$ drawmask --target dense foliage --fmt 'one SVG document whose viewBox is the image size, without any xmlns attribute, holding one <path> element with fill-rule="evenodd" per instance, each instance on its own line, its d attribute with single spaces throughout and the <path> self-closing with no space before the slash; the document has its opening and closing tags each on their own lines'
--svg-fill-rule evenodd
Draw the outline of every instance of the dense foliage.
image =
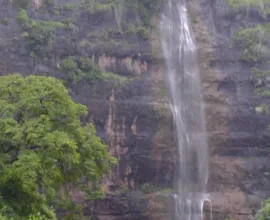
<svg viewBox="0 0 270 220">
<path fill-rule="evenodd" d="M 64 79 L 66 79 L 67 83 L 71 83 L 75 84 L 83 80 L 87 81 L 89 85 L 90 84 L 97 81 L 109 81 L 113 83 L 120 84 L 130 81 L 129 79 L 123 76 L 122 76 L 108 72 L 103 72 L 98 69 L 92 60 L 93 59 L 81 57 L 77 58 L 72 56 L 68 56 L 62 61 L 61 66 L 62 73 L 64 73 Z"/>
<path fill-rule="evenodd" d="M 46 55 L 46 49 L 48 45 L 52 42 L 55 37 L 56 31 L 57 28 L 64 27 L 64 24 L 60 23 L 61 22 L 47 21 L 39 21 L 33 20 L 29 18 L 27 13 L 24 9 L 20 9 L 18 15 L 18 19 L 20 22 L 25 32 L 21 35 L 24 37 L 28 40 L 28 46 L 32 57 L 36 57 L 37 56 L 42 57 Z"/>
<path fill-rule="evenodd" d="M 256 216 L 256 220 L 270 220 L 270 199 L 267 199 L 263 204 L 261 209 L 260 210 L 257 214 Z"/>
<path fill-rule="evenodd" d="M 254 62 L 263 61 L 267 60 L 269 57 L 269 47 L 268 42 L 270 31 L 270 23 L 266 23 L 262 25 L 258 25 L 252 28 L 248 28 L 242 29 L 239 30 L 234 37 L 234 41 L 238 44 L 237 45 L 243 49 L 243 60 L 250 62 Z"/>
<path fill-rule="evenodd" d="M 61 82 L 54 78 L 42 76 L 29 76 L 25 78 L 19 75 L 1 76 L 0 83 L 0 172 L 0 219 L 56 219 L 54 209 L 61 207 L 68 209 L 71 216 L 78 212 L 75 205 L 70 198 L 69 191 L 70 187 L 84 190 L 90 199 L 102 196 L 99 186 L 100 179 L 105 172 L 109 171 L 110 166 L 116 162 L 109 154 L 107 148 L 96 135 L 94 126 L 90 124 L 81 125 L 80 118 L 87 114 L 87 107 L 74 102 Z"/>
</svg>

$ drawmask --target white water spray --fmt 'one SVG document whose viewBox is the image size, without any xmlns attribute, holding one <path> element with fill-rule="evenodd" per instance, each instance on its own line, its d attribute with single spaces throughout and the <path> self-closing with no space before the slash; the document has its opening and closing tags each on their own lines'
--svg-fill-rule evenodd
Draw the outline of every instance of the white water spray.
<svg viewBox="0 0 270 220">
<path fill-rule="evenodd" d="M 204 115 L 203 102 L 200 77 L 197 61 L 197 51 L 194 38 L 188 22 L 188 16 L 185 0 L 169 0 L 165 11 L 161 19 L 161 28 L 162 46 L 167 68 L 166 78 L 170 95 L 170 103 L 176 127 L 179 155 L 179 160 L 178 185 L 177 194 L 174 196 L 176 205 L 176 220 L 204 220 L 203 211 L 205 202 L 211 203 L 206 190 L 209 173 L 208 162 L 208 148 Z"/>
</svg>

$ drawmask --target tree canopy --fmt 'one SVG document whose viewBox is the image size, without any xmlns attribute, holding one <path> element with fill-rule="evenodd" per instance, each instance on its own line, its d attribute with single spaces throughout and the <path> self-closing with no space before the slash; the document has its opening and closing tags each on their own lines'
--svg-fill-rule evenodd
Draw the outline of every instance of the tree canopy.
<svg viewBox="0 0 270 220">
<path fill-rule="evenodd" d="M 72 208 L 69 192 L 69 187 L 84 190 L 89 198 L 96 198 L 102 195 L 99 189 L 99 182 L 105 172 L 109 172 L 111 165 L 115 164 L 115 159 L 110 156 L 107 147 L 96 134 L 93 124 L 86 124 L 82 126 L 81 117 L 87 114 L 87 108 L 73 101 L 62 82 L 52 77 L 40 76 L 32 76 L 24 77 L 18 74 L 0 77 L 0 192 L 0 219 L 56 219 L 54 209 L 59 207 Z"/>
</svg>

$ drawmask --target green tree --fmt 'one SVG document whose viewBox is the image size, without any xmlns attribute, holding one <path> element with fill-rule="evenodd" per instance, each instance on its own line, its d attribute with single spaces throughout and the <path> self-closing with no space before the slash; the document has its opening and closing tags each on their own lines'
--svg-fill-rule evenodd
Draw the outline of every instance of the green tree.
<svg viewBox="0 0 270 220">
<path fill-rule="evenodd" d="M 111 166 L 116 162 L 114 158 L 110 157 L 107 147 L 96 134 L 94 126 L 90 124 L 81 124 L 80 118 L 87 114 L 87 107 L 77 103 L 72 100 L 62 82 L 52 77 L 38 76 L 30 76 L 26 77 L 17 74 L 0 77 L 0 183 L 0 215 L 9 219 L 56 219 L 54 209 L 61 207 L 69 209 L 72 215 L 76 212 L 74 204 L 70 199 L 69 191 L 70 187 L 84 190 L 88 199 L 98 198 L 103 195 L 98 184 L 104 173 L 109 171 Z"/>
</svg>

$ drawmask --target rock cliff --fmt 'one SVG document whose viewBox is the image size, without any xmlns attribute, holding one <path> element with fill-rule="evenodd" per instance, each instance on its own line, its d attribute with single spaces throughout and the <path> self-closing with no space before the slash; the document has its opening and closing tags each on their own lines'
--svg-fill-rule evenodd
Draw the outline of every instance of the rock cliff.
<svg viewBox="0 0 270 220">
<path fill-rule="evenodd" d="M 200 1 L 200 19 L 203 23 L 209 35 L 209 46 L 205 49 L 204 45 L 200 46 L 200 34 L 197 41 L 199 46 L 203 54 L 209 47 L 212 49 L 212 55 L 208 62 L 204 64 L 210 69 L 205 71 L 206 78 L 203 82 L 209 92 L 209 86 L 213 88 L 213 94 L 219 96 L 215 101 L 214 105 L 207 111 L 210 116 L 208 119 L 208 125 L 215 124 L 215 127 L 208 127 L 211 153 L 211 170 L 212 175 L 209 182 L 209 187 L 213 194 L 213 203 L 215 212 L 219 212 L 224 213 L 216 215 L 215 219 L 224 219 L 223 215 L 227 213 L 227 218 L 238 219 L 254 219 L 255 214 L 261 201 L 265 199 L 269 194 L 269 175 L 268 177 L 269 165 L 268 155 L 269 149 L 269 133 L 267 130 L 269 123 L 269 117 L 258 110 L 258 106 L 266 102 L 267 98 L 262 98 L 257 91 L 260 86 L 256 85 L 259 77 L 254 74 L 254 67 L 258 67 L 265 66 L 265 62 L 261 59 L 255 60 L 251 57 L 257 53 L 249 51 L 250 58 L 247 58 L 246 53 L 248 46 L 240 44 L 246 40 L 242 33 L 261 24 L 269 22 L 269 17 L 263 15 L 255 1 L 249 5 L 240 1 L 217 1 Z M 206 105 L 211 102 L 206 99 Z M 267 4 L 263 6 L 267 9 Z M 211 80 L 207 77 L 211 75 Z"/>
<path fill-rule="evenodd" d="M 36 74 L 55 76 L 62 79 L 69 88 L 71 94 L 75 100 L 84 104 L 89 108 L 89 114 L 86 120 L 91 121 L 96 125 L 99 134 L 109 147 L 111 154 L 119 159 L 119 165 L 103 180 L 103 189 L 107 194 L 106 198 L 97 202 L 83 201 L 79 192 L 73 192 L 74 199 L 85 204 L 85 215 L 99 220 L 172 219 L 173 213 L 172 194 L 177 160 L 177 152 L 174 140 L 173 123 L 164 81 L 164 63 L 160 48 L 159 26 L 159 14 L 165 1 L 150 2 L 145 0 L 107 1 L 53 0 L 0 0 L 0 75 L 19 72 L 25 75 Z M 198 59 L 201 72 L 210 150 L 211 154 L 210 168 L 209 191 L 212 197 L 214 220 L 236 219 L 241 220 L 253 219 L 261 201 L 270 193 L 269 180 L 269 143 L 270 137 L 267 130 L 269 119 L 260 106 L 268 100 L 257 95 L 256 90 L 267 86 L 267 78 L 260 78 L 254 75 L 254 67 L 267 71 L 267 51 L 263 50 L 266 61 L 259 59 L 254 55 L 245 57 L 245 51 L 252 50 L 235 39 L 240 30 L 252 29 L 258 25 L 269 22 L 270 17 L 255 5 L 249 6 L 231 4 L 235 1 L 217 0 L 188 0 L 191 25 L 195 34 L 198 51 Z"/>
</svg>

